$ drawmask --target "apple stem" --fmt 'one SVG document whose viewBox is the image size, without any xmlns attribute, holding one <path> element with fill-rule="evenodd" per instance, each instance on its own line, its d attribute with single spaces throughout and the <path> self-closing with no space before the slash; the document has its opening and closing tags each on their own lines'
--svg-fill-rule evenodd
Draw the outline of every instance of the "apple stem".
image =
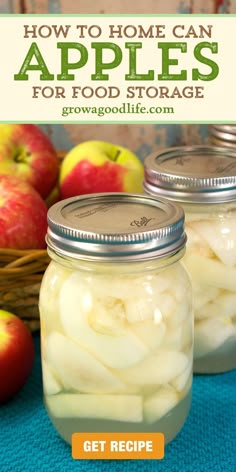
<svg viewBox="0 0 236 472">
<path fill-rule="evenodd" d="M 114 161 L 116 161 L 118 158 L 121 152 L 119 149 L 116 151 L 116 153 L 114 157 Z"/>
<path fill-rule="evenodd" d="M 21 155 L 16 155 L 14 159 L 16 163 L 17 162 L 22 162 L 23 160 Z"/>
<path fill-rule="evenodd" d="M 23 153 L 25 152 L 18 152 L 15 156 L 14 158 L 15 162 L 27 162 L 27 158 L 31 155 L 30 154 L 29 152 Z"/>
</svg>

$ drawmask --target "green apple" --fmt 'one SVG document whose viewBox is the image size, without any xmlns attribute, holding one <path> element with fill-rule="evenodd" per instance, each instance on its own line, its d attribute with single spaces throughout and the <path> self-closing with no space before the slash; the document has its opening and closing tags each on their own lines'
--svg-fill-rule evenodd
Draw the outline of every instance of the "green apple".
<svg viewBox="0 0 236 472">
<path fill-rule="evenodd" d="M 143 164 L 136 155 L 129 150 L 121 146 L 106 142 L 100 141 L 86 141 L 74 147 L 65 157 L 62 163 L 59 176 L 59 182 L 61 198 L 67 198 L 78 195 L 91 193 L 104 192 L 131 192 L 138 193 L 142 192 L 142 185 L 144 174 Z"/>
</svg>

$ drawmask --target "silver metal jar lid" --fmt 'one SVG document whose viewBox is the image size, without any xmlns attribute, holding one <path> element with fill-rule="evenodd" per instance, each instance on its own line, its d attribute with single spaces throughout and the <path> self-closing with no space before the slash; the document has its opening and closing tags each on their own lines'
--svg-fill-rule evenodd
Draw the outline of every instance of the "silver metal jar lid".
<svg viewBox="0 0 236 472">
<path fill-rule="evenodd" d="M 184 212 L 180 206 L 167 200 L 139 194 L 115 193 L 102 193 L 79 196 L 63 200 L 53 205 L 48 212 L 48 224 L 47 241 L 48 247 L 58 254 L 84 260 L 115 261 L 128 261 L 147 260 L 173 254 L 180 250 L 185 245 L 186 237 L 184 230 Z"/>
<path fill-rule="evenodd" d="M 158 195 L 181 202 L 204 202 L 211 203 L 233 201 L 236 199 L 236 150 L 230 149 L 225 147 L 207 146 L 180 146 L 163 150 L 162 152 L 152 154 L 145 159 L 144 164 L 145 173 L 144 188 L 145 192 L 150 195 Z"/>
<path fill-rule="evenodd" d="M 224 129 L 219 129 L 212 126 L 212 127 L 209 128 L 210 134 L 212 136 L 213 136 L 222 142 L 222 144 L 223 146 L 225 142 L 227 146 L 227 142 L 234 143 L 232 144 L 236 145 L 236 128 L 234 132 Z"/>
<path fill-rule="evenodd" d="M 215 132 L 219 131 L 223 133 L 226 133 L 236 135 L 236 125 L 232 124 L 215 124 L 213 125 L 209 125 L 210 132 L 211 131 Z"/>
</svg>

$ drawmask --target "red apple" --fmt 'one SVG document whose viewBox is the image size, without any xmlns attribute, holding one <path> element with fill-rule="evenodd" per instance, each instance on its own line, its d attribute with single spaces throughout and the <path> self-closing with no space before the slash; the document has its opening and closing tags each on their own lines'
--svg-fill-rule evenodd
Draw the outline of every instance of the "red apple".
<svg viewBox="0 0 236 472">
<path fill-rule="evenodd" d="M 81 194 L 101 192 L 133 192 L 138 193 L 143 191 L 142 185 L 144 174 L 143 165 L 137 156 L 128 149 L 118 145 L 101 141 L 88 141 L 75 146 L 65 157 L 62 163 L 59 176 L 59 182 L 61 198 L 67 198 Z"/>
<path fill-rule="evenodd" d="M 16 176 L 29 183 L 38 191 L 43 198 L 46 198 L 56 184 L 59 170 L 59 163 L 56 152 L 50 140 L 37 125 L 30 124 L 0 124 L 0 174 L 8 174 Z"/>
<path fill-rule="evenodd" d="M 13 314 L 6 311 L 0 310 L 0 403 L 3 403 L 9 400 L 22 388 L 30 374 L 33 366 L 34 358 L 34 345 L 32 335 L 22 320 Z"/>
<path fill-rule="evenodd" d="M 47 229 L 47 207 L 41 196 L 30 185 L 16 177 L 5 175 L 0 175 L 0 248 L 25 249 L 41 249 L 45 247 L 45 237 Z"/>
</svg>

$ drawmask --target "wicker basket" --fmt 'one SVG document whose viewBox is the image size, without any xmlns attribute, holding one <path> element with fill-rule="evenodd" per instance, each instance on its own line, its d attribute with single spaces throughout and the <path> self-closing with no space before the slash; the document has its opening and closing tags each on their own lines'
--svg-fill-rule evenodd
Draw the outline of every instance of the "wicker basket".
<svg viewBox="0 0 236 472">
<path fill-rule="evenodd" d="M 45 270 L 49 262 L 49 257 L 46 250 L 22 250 L 0 249 L 0 308 L 12 312 L 22 318 L 32 331 L 39 330 L 39 318 L 38 303 L 40 284 Z"/>
<path fill-rule="evenodd" d="M 38 306 L 40 285 L 44 273 L 50 261 L 48 254 L 46 249 L 38 250 L 26 250 L 4 249 L 0 249 L 0 309 L 9 311 L 19 316 L 24 321 L 31 331 L 37 331 L 40 325 L 39 320 L 39 313 Z M 66 153 L 63 151 L 58 151 L 58 156 L 60 163 Z"/>
</svg>

